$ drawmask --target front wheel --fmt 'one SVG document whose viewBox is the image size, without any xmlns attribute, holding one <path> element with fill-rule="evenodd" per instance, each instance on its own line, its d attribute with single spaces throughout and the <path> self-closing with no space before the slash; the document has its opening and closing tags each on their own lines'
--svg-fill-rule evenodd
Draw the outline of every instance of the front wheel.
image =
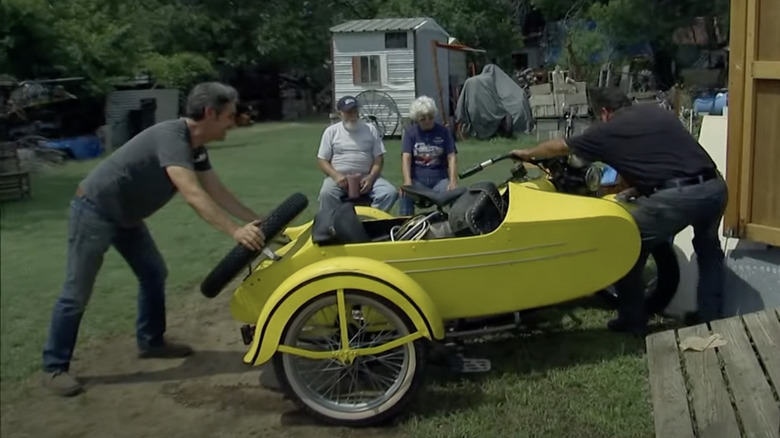
<svg viewBox="0 0 780 438">
<path fill-rule="evenodd" d="M 673 243 L 669 242 L 656 246 L 649 256 L 643 274 L 643 281 L 646 309 L 649 315 L 662 314 L 673 299 L 677 291 L 680 279 L 680 269 Z M 618 303 L 616 286 L 612 285 L 598 293 L 612 307 L 617 308 Z"/>
<path fill-rule="evenodd" d="M 274 367 L 281 389 L 301 408 L 322 421 L 343 426 L 370 426 L 388 421 L 399 415 L 412 399 L 423 380 L 426 361 L 424 340 L 405 314 L 388 300 L 367 292 L 352 290 L 340 290 L 314 298 L 299 309 L 285 328 L 280 347 L 273 359 Z"/>
</svg>

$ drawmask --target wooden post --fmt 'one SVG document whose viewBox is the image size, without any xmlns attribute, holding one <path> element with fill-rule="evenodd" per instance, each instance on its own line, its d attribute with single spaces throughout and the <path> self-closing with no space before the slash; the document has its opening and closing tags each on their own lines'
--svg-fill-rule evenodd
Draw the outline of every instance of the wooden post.
<svg viewBox="0 0 780 438">
<path fill-rule="evenodd" d="M 449 122 L 445 108 L 444 104 L 442 87 L 440 78 L 439 74 L 438 61 L 437 50 L 439 43 L 436 39 L 431 42 L 432 48 L 432 53 L 434 65 L 434 71 L 437 88 L 439 96 L 440 112 L 442 114 L 442 118 L 444 126 L 449 126 Z"/>
</svg>

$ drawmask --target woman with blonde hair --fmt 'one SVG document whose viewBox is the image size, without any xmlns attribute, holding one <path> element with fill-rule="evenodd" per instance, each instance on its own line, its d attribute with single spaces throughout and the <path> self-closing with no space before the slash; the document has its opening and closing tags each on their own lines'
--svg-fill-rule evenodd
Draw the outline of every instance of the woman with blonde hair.
<svg viewBox="0 0 780 438">
<path fill-rule="evenodd" d="M 402 144 L 402 169 L 404 186 L 421 186 L 441 192 L 457 188 L 457 150 L 454 138 L 449 130 L 441 124 L 435 121 L 437 110 L 435 102 L 428 96 L 419 96 L 410 106 L 410 117 L 413 122 L 411 126 L 404 132 Z M 414 205 L 411 199 L 403 194 L 403 189 L 401 189 L 400 208 L 399 215 L 412 215 L 414 211 Z"/>
</svg>

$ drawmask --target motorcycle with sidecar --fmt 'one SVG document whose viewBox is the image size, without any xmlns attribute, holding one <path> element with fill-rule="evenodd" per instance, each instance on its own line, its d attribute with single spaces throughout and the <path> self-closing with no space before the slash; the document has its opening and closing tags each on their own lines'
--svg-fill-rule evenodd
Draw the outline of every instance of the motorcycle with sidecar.
<svg viewBox="0 0 780 438">
<path fill-rule="evenodd" d="M 237 245 L 221 260 L 201 284 L 201 292 L 208 297 L 216 296 L 244 270 L 248 271 L 231 296 L 230 309 L 234 318 L 244 323 L 240 331 L 248 349 L 242 361 L 256 367 L 270 362 L 282 389 L 295 403 L 315 417 L 334 424 L 353 426 L 373 425 L 399 416 L 423 384 L 430 348 L 455 338 L 513 329 L 521 313 L 571 301 L 606 290 L 629 271 L 640 253 L 640 234 L 629 212 L 632 203 L 618 195 L 600 193 L 601 172 L 595 164 L 578 162 L 574 156 L 532 162 L 539 172 L 534 177 L 523 163 L 513 168 L 508 179 L 498 184 L 485 180 L 443 193 L 415 187 L 403 187 L 423 212 L 415 215 L 398 217 L 372 208 L 345 203 L 335 210 L 319 211 L 314 219 L 298 226 L 288 226 L 309 204 L 305 196 L 297 192 L 272 211 L 261 227 L 268 245 L 259 253 Z M 669 247 L 656 253 L 656 283 L 648 289 L 647 301 L 652 311 L 662 311 L 676 290 L 676 260 Z M 463 179 L 511 156 L 505 154 L 478 164 L 461 175 Z"/>
</svg>

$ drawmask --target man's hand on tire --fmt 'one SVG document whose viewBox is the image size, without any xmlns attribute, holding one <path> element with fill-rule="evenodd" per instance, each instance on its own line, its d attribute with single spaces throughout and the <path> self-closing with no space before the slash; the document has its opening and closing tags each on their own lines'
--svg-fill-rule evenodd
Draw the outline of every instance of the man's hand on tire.
<svg viewBox="0 0 780 438">
<path fill-rule="evenodd" d="M 261 221 L 258 219 L 239 228 L 233 235 L 234 239 L 239 243 L 249 249 L 257 251 L 261 250 L 265 243 L 265 236 L 259 228 Z"/>
</svg>

